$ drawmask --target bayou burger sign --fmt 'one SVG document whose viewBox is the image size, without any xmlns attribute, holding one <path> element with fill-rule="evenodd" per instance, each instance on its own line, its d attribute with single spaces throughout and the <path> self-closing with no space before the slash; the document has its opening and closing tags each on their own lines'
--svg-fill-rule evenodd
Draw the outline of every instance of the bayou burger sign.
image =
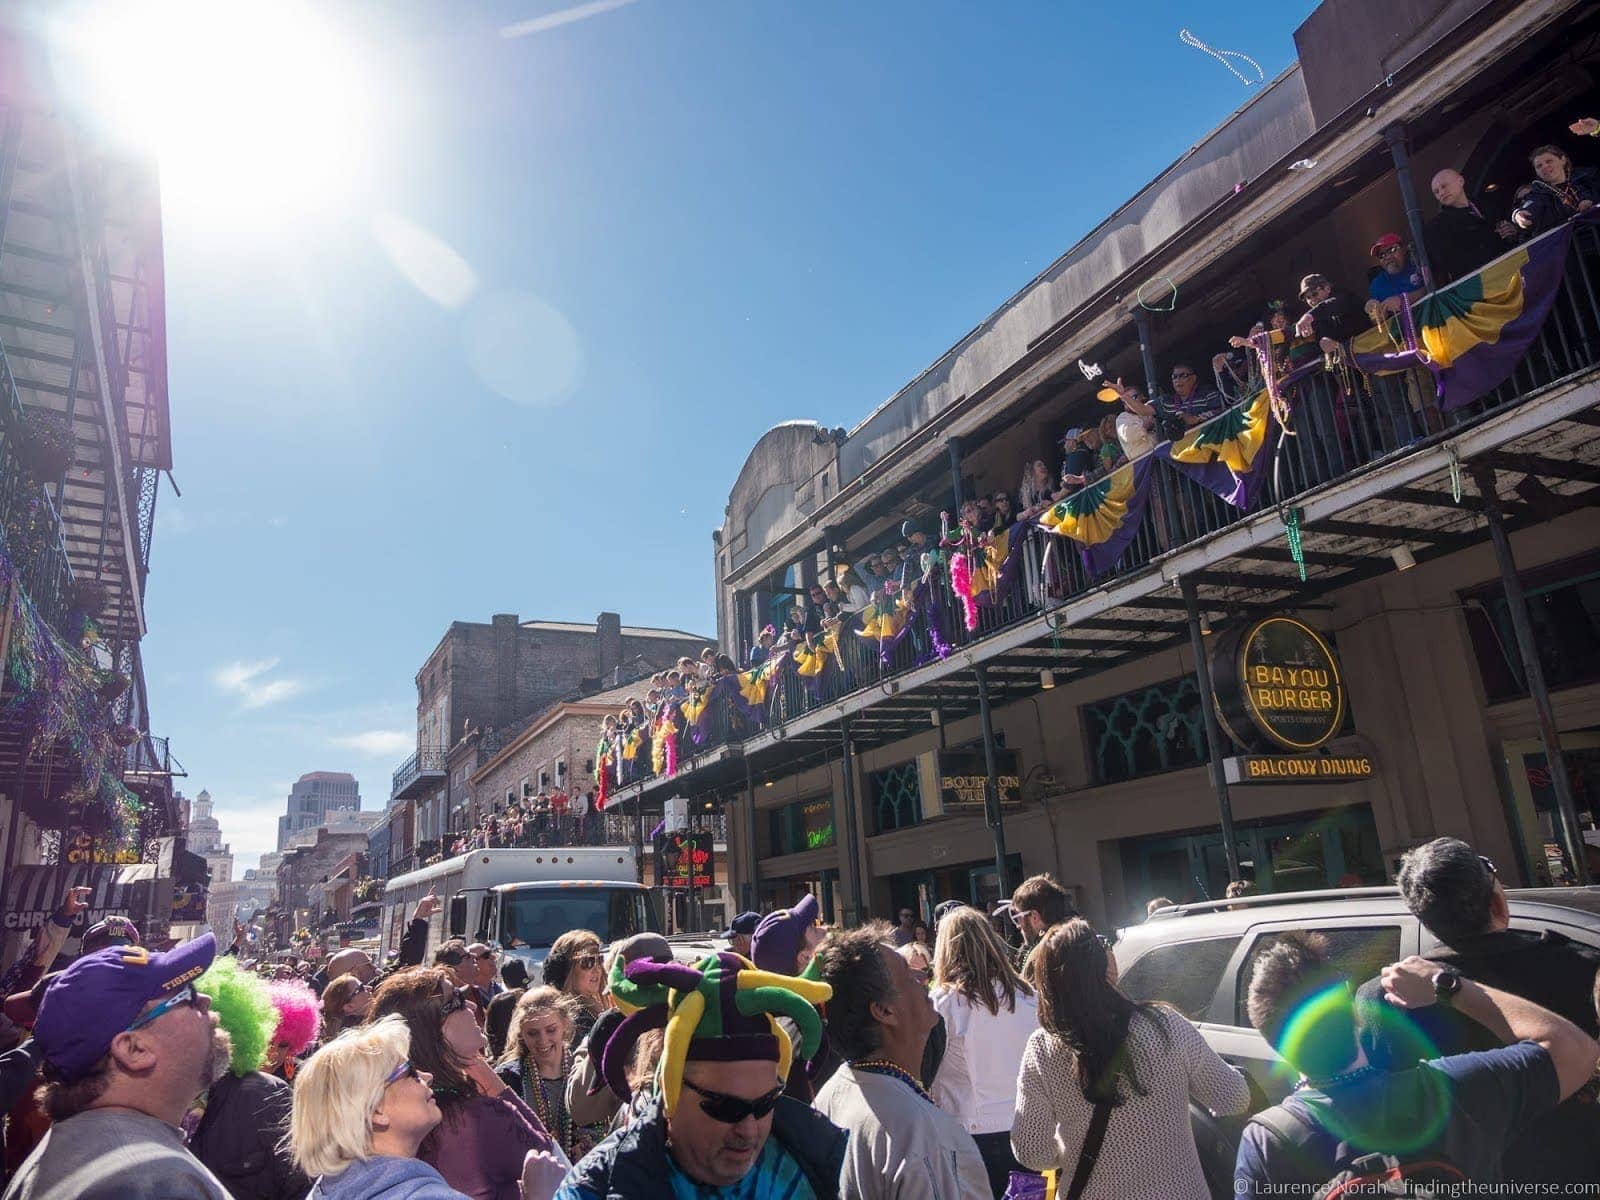
<svg viewBox="0 0 1600 1200">
<path fill-rule="evenodd" d="M 1318 749 L 1339 733 L 1345 720 L 1346 694 L 1335 655 L 1327 642 L 1311 628 L 1289 617 L 1273 616 L 1220 636 L 1211 661 L 1217 714 L 1228 734 L 1245 749 L 1260 752 L 1288 751 L 1303 754 Z"/>
</svg>

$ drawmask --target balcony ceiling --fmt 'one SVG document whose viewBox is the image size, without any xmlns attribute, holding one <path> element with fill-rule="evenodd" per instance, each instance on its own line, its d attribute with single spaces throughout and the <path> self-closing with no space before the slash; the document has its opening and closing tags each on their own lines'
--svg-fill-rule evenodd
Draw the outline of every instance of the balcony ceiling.
<svg viewBox="0 0 1600 1200">
<path fill-rule="evenodd" d="M 71 414 L 77 452 L 58 497 L 68 555 L 76 579 L 100 579 L 109 594 L 106 607 L 97 617 L 107 642 L 136 640 L 143 631 L 142 592 L 158 472 L 172 465 L 167 414 L 159 203 L 153 173 L 68 151 L 56 114 L 21 106 L 0 113 L 0 205 L 5 201 L 9 176 L 9 205 L 0 209 L 0 340 L 25 407 Z M 86 310 L 95 296 L 102 300 L 93 314 Z M 77 213 L 91 214 L 84 223 L 82 239 Z M 102 366 L 111 386 L 102 388 Z"/>
</svg>

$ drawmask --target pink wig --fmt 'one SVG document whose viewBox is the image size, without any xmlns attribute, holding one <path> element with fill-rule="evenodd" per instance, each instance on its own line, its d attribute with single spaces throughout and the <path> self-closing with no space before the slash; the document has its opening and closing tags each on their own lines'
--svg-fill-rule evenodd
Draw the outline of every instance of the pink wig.
<svg viewBox="0 0 1600 1200">
<path fill-rule="evenodd" d="M 297 981 L 281 980 L 272 982 L 269 987 L 270 997 L 280 1016 L 272 1040 L 288 1043 L 288 1053 L 297 1056 L 302 1053 L 317 1035 L 320 1021 L 320 1008 L 316 994 L 307 984 Z"/>
</svg>

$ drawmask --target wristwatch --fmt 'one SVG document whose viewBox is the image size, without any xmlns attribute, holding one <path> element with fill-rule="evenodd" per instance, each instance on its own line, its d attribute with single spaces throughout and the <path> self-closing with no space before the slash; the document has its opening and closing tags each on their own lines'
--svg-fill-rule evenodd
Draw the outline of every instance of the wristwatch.
<svg viewBox="0 0 1600 1200">
<path fill-rule="evenodd" d="M 1446 1004 L 1451 1003 L 1461 990 L 1462 978 L 1459 973 L 1449 968 L 1442 968 L 1433 978 L 1433 984 L 1436 1001 Z"/>
</svg>

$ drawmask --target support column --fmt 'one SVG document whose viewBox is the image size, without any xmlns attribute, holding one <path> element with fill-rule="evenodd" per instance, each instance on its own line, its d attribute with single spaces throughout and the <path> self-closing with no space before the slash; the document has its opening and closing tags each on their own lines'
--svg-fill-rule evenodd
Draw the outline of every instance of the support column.
<svg viewBox="0 0 1600 1200">
<path fill-rule="evenodd" d="M 987 778 L 985 792 L 985 819 L 992 833 L 998 882 L 1001 898 L 1008 898 L 1012 890 L 1007 865 L 1007 851 L 1000 797 L 997 759 L 988 682 L 987 667 L 980 664 L 974 668 L 978 686 L 980 721 Z"/>
<path fill-rule="evenodd" d="M 950 462 L 953 500 L 951 509 L 953 516 L 961 505 L 963 485 L 962 478 L 963 442 L 959 435 L 950 435 L 946 442 Z"/>
<path fill-rule="evenodd" d="M 1411 169 L 1407 129 L 1403 122 L 1396 122 L 1383 131 L 1395 168 L 1396 177 L 1405 211 L 1415 261 L 1421 270 L 1431 291 L 1434 279 L 1426 249 L 1421 209 Z"/>
<path fill-rule="evenodd" d="M 1528 613 L 1526 600 L 1505 526 L 1502 506 L 1498 497 L 1495 469 L 1476 463 L 1473 469 L 1496 558 L 1527 685 L 1536 710 L 1541 739 L 1555 797 L 1558 832 L 1571 861 L 1578 884 L 1587 885 L 1590 879 L 1568 771 L 1533 628 Z"/>
<path fill-rule="evenodd" d="M 841 868 L 848 862 L 849 874 L 852 882 L 848 921 L 849 926 L 857 926 L 862 923 L 866 909 L 866 879 L 857 850 L 857 812 L 854 779 L 855 762 L 850 737 L 850 722 L 846 719 L 840 722 L 843 821 L 838 823 L 844 840 L 843 851 L 840 856 Z"/>
<path fill-rule="evenodd" d="M 1208 659 L 1203 638 L 1196 588 L 1191 579 L 1184 577 L 1179 581 L 1187 612 L 1191 647 L 1194 656 L 1197 685 L 1201 695 L 1201 707 L 1208 746 L 1208 770 L 1217 802 L 1230 882 L 1238 882 L 1241 877 L 1230 796 L 1223 763 L 1223 738 L 1215 710 L 1215 700 Z"/>
<path fill-rule="evenodd" d="M 644 816 L 642 806 L 642 796 L 635 796 L 635 839 L 636 867 L 641 885 L 645 883 L 644 850 Z"/>
<path fill-rule="evenodd" d="M 741 881 L 739 911 L 752 911 L 756 909 L 756 898 L 759 894 L 760 882 L 759 855 L 753 787 L 748 761 L 745 762 L 745 792 L 744 813 L 746 832 L 743 840 L 747 850 L 746 879 Z"/>
</svg>

